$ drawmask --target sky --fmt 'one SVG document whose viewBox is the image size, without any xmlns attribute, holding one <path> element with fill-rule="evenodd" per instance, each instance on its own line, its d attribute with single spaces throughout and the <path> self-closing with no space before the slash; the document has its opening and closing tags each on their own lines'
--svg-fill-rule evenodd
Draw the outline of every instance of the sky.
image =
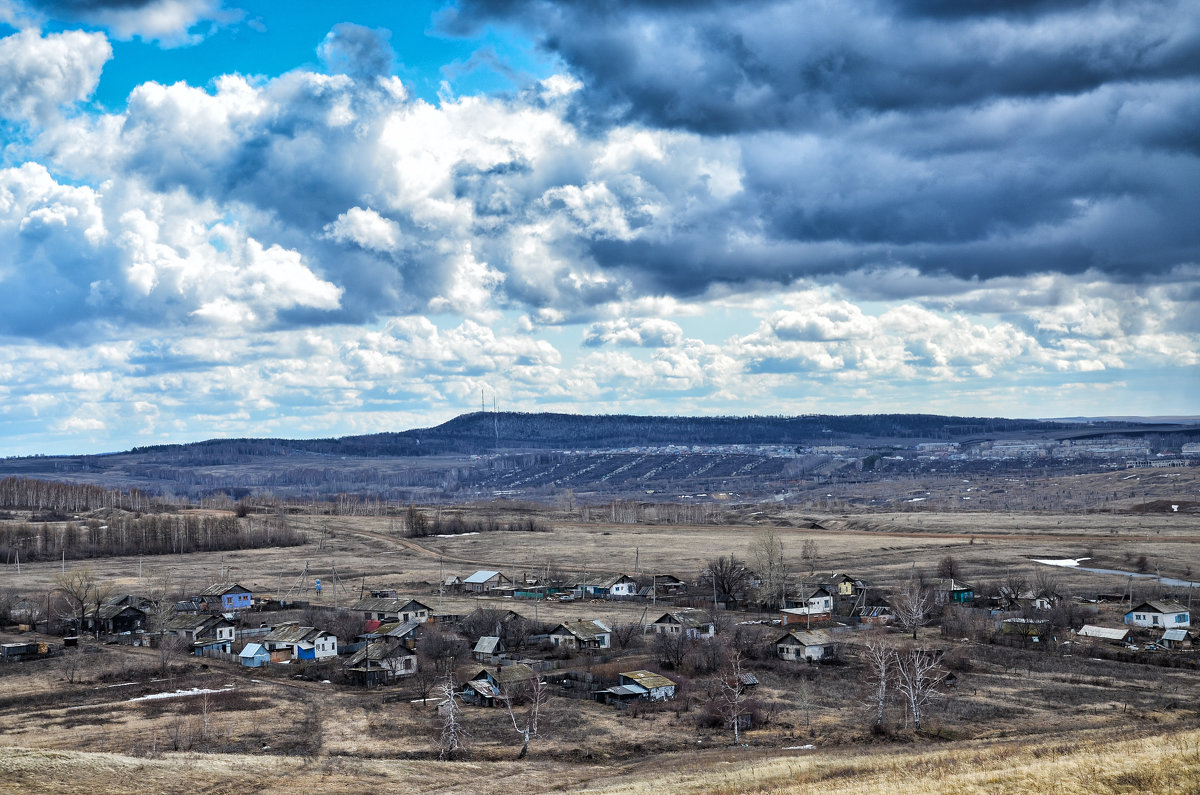
<svg viewBox="0 0 1200 795">
<path fill-rule="evenodd" d="M 91 453 L 220 437 L 327 437 L 429 426 L 482 406 L 521 411 L 717 415 L 910 412 L 1016 417 L 1200 415 L 1200 5 L 1192 0 L 1019 0 L 965 3 L 954 0 L 594 0 L 410 0 L 392 3 L 210 0 L 0 0 L 0 455 Z"/>
</svg>

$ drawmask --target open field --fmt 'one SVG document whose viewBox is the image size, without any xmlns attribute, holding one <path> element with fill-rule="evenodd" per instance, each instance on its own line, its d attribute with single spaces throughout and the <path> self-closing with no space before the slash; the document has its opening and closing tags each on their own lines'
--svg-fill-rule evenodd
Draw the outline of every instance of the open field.
<svg viewBox="0 0 1200 795">
<path fill-rule="evenodd" d="M 106 792 L 127 790 L 178 791 L 182 780 L 211 793 L 252 788 L 275 793 L 317 783 L 323 791 L 475 792 L 479 790 L 726 793 L 779 792 L 1200 791 L 1200 671 L 1094 659 L 1090 655 L 964 643 L 927 626 L 923 642 L 948 648 L 958 684 L 932 705 L 922 733 L 903 728 L 894 706 L 886 736 L 872 736 L 858 665 L 791 667 L 766 659 L 752 662 L 770 720 L 744 735 L 745 747 L 732 747 L 729 731 L 698 726 L 705 683 L 681 675 L 684 696 L 667 707 L 630 713 L 556 693 L 527 759 L 516 761 L 519 740 L 504 710 L 466 708 L 467 757 L 454 763 L 436 761 L 436 717 L 405 685 L 367 691 L 290 678 L 286 666 L 254 671 L 211 660 L 176 659 L 169 677 L 161 676 L 154 650 L 104 645 L 51 660 L 0 667 L 0 791 Z M 747 557 L 750 543 L 766 531 L 782 538 L 789 568 L 800 573 L 799 551 L 806 540 L 816 542 L 818 570 L 847 571 L 883 586 L 905 580 L 914 568 L 929 573 L 949 554 L 966 580 L 976 584 L 1042 568 L 1030 558 L 1092 557 L 1096 566 L 1131 570 L 1144 555 L 1149 571 L 1180 577 L 1200 571 L 1200 517 L 1195 513 L 1079 513 L 955 511 L 814 511 L 784 506 L 757 506 L 727 513 L 724 524 L 683 525 L 588 521 L 561 510 L 540 513 L 548 532 L 493 532 L 444 538 L 405 539 L 401 523 L 388 517 L 294 514 L 288 520 L 310 538 L 300 547 L 138 558 L 98 558 L 85 562 L 122 592 L 165 570 L 185 592 L 228 578 L 261 592 L 345 606 L 366 589 L 395 588 L 442 611 L 464 613 L 480 606 L 513 608 L 544 622 L 598 617 L 615 622 L 654 620 L 645 604 L 602 602 L 542 603 L 435 593 L 440 576 L 490 568 L 512 575 L 555 567 L 572 573 L 669 572 L 689 580 L 712 558 L 726 553 Z M 64 564 L 46 561 L 0 568 L 0 589 L 43 594 Z M 1073 593 L 1122 592 L 1127 577 L 1055 569 L 1061 587 Z M 517 516 L 526 508 L 490 502 L 464 511 Z M 653 662 L 647 652 L 634 650 L 620 664 L 625 671 Z M 1135 599 L 1148 598 L 1164 588 L 1136 580 Z M 1116 606 L 1099 607 L 1106 622 L 1120 621 Z M 327 585 L 319 601 L 310 587 L 317 576 Z"/>
</svg>

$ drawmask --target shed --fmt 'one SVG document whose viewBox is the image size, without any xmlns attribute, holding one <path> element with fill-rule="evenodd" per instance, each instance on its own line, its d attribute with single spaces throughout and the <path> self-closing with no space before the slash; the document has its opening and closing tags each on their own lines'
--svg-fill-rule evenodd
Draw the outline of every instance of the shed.
<svg viewBox="0 0 1200 795">
<path fill-rule="evenodd" d="M 1100 640 L 1117 643 L 1126 643 L 1130 634 L 1130 630 L 1126 628 L 1112 628 L 1089 625 L 1085 625 L 1075 632 L 1077 638 L 1085 638 L 1095 640 Z"/>
<path fill-rule="evenodd" d="M 1046 634 L 1049 629 L 1050 623 L 1047 619 L 1038 619 L 1019 617 L 1014 617 L 1002 620 L 1002 632 L 1006 635 L 1012 635 L 1036 639 Z"/>
<path fill-rule="evenodd" d="M 490 661 L 492 657 L 504 651 L 505 647 L 501 638 L 494 636 L 481 636 L 472 651 L 472 655 L 477 661 L 484 662 Z"/>
<path fill-rule="evenodd" d="M 1165 648 L 1175 650 L 1191 648 L 1192 644 L 1192 633 L 1186 629 L 1167 629 L 1158 643 Z"/>
<path fill-rule="evenodd" d="M 240 665 L 247 667 L 260 667 L 270 661 L 270 654 L 266 648 L 260 643 L 248 643 L 242 650 L 239 655 Z"/>
</svg>

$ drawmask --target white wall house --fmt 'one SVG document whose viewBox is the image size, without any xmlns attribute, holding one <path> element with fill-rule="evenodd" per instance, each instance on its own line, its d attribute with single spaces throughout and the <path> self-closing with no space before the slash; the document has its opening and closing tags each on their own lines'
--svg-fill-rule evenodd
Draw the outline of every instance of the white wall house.
<svg viewBox="0 0 1200 795">
<path fill-rule="evenodd" d="M 1135 626 L 1174 629 L 1190 627 L 1190 613 L 1187 607 L 1177 602 L 1157 601 L 1152 601 L 1143 603 L 1125 614 L 1125 623 Z"/>
</svg>

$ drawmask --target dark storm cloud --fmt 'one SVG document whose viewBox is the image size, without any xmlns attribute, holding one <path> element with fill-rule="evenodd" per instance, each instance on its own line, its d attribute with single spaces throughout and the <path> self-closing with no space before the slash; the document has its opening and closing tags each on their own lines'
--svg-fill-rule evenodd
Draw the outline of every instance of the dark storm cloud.
<svg viewBox="0 0 1200 795">
<path fill-rule="evenodd" d="M 467 0 L 444 24 L 461 31 L 486 18 L 515 18 L 540 33 L 542 46 L 558 55 L 584 79 L 587 108 L 595 118 L 621 118 L 712 133 L 812 125 L 827 116 L 976 103 L 998 97 L 1022 97 L 1086 91 L 1110 81 L 1155 79 L 1191 73 L 1200 55 L 1194 4 L 1045 2 L 997 3 L 828 4 L 798 0 L 748 5 L 734 2 L 686 3 L 644 2 L 581 4 L 552 1 L 520 4 Z"/>
<path fill-rule="evenodd" d="M 970 3 L 935 0 L 851 4 L 785 0 L 770 3 L 700 2 L 513 3 L 500 0 L 466 0 L 442 18 L 445 28 L 462 32 L 490 19 L 518 23 L 533 31 L 544 48 L 558 55 L 584 82 L 574 109 L 601 129 L 629 121 L 738 141 L 746 189 L 702 224 L 674 226 L 666 235 L 651 230 L 634 240 L 594 239 L 584 242 L 593 260 L 643 286 L 680 295 L 700 295 L 709 285 L 777 281 L 899 266 L 967 280 L 1051 271 L 1076 274 L 1092 268 L 1132 278 L 1200 260 L 1196 185 L 1200 168 L 1200 7 L 1193 3 L 1101 2 L 1046 0 Z"/>
</svg>

